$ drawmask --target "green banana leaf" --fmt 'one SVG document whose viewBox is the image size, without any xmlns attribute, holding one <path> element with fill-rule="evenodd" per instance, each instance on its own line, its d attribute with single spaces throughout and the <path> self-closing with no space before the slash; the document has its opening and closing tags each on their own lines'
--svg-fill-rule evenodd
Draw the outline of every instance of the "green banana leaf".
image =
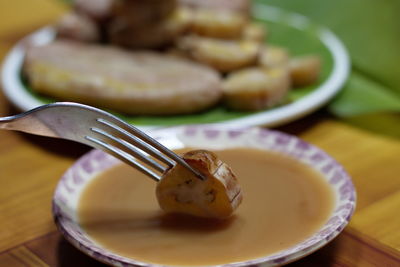
<svg viewBox="0 0 400 267">
<path fill-rule="evenodd" d="M 331 102 L 328 108 L 334 114 L 342 117 L 357 116 L 363 114 L 378 112 L 400 112 L 400 22 L 399 18 L 400 10 L 400 0 L 337 0 L 333 1 L 323 0 L 254 0 L 276 6 L 305 15 L 318 23 L 326 26 L 333 30 L 344 43 L 349 51 L 353 66 L 350 77 L 342 92 Z"/>
</svg>

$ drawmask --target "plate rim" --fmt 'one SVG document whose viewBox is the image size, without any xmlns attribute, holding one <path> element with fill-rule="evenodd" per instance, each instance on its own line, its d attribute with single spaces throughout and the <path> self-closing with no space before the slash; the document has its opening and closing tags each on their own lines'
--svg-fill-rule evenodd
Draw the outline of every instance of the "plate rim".
<svg viewBox="0 0 400 267">
<path fill-rule="evenodd" d="M 333 63 L 332 71 L 325 81 L 312 92 L 301 98 L 291 103 L 261 112 L 223 121 L 205 124 L 222 126 L 222 127 L 238 125 L 250 127 L 253 126 L 261 126 L 276 127 L 296 120 L 309 114 L 323 106 L 330 100 L 341 90 L 349 75 L 350 69 L 350 60 L 347 50 L 340 39 L 328 28 L 313 22 L 308 18 L 302 15 L 276 7 L 261 3 L 254 3 L 253 8 L 253 19 L 266 19 L 265 16 L 268 16 L 268 20 L 282 21 L 281 17 L 285 17 L 285 23 L 293 28 L 304 29 L 312 25 L 317 26 L 316 35 L 329 51 L 332 57 Z M 4 59 L 1 75 L 2 86 L 4 95 L 18 108 L 23 111 L 27 111 L 41 105 L 46 104 L 38 99 L 27 91 L 20 78 L 20 71 L 22 67 L 25 53 L 25 48 L 30 44 L 43 44 L 54 39 L 55 35 L 55 31 L 51 26 L 47 26 L 27 36 L 16 44 L 9 52 Z M 170 127 L 163 125 L 135 125 L 140 129 L 145 131 L 156 128 Z"/>
<path fill-rule="evenodd" d="M 339 168 L 342 176 L 340 182 L 330 183 L 332 188 L 335 187 L 335 193 L 337 197 L 336 204 L 332 213 L 325 224 L 311 236 L 305 240 L 287 249 L 265 256 L 250 260 L 220 265 L 213 265 L 208 267 L 234 267 L 251 266 L 259 264 L 264 264 L 268 266 L 273 266 L 285 264 L 298 260 L 314 252 L 332 241 L 345 227 L 349 222 L 355 210 L 356 204 L 356 192 L 351 178 L 341 165 L 331 156 L 321 149 L 295 136 L 278 131 L 258 127 L 248 128 L 233 128 L 227 129 L 222 127 L 205 125 L 198 125 L 194 126 L 179 126 L 162 129 L 156 129 L 151 132 L 154 138 L 163 137 L 167 139 L 174 135 L 178 140 L 182 135 L 192 136 L 191 132 L 200 133 L 208 140 L 215 138 L 215 133 L 226 134 L 222 137 L 233 140 L 242 134 L 249 134 L 255 137 L 265 141 L 269 138 L 272 138 L 285 149 L 290 149 L 286 152 L 280 151 L 289 155 L 296 156 L 288 153 L 296 145 L 300 145 L 299 150 L 304 149 L 313 152 L 311 155 L 318 155 L 323 157 L 329 165 L 333 164 Z M 62 195 L 60 188 L 68 184 L 67 180 L 75 179 L 73 172 L 69 174 L 69 170 L 77 170 L 81 173 L 81 167 L 88 164 L 88 161 L 95 159 L 102 155 L 109 156 L 103 152 L 98 150 L 92 150 L 81 157 L 72 165 L 62 177 L 57 186 L 52 201 L 52 209 L 55 222 L 58 228 L 68 241 L 81 251 L 90 256 L 102 262 L 110 264 L 122 264 L 126 266 L 165 267 L 165 265 L 141 262 L 134 259 L 130 259 L 116 254 L 109 251 L 97 243 L 94 248 L 78 239 L 84 234 L 75 232 L 67 225 L 71 223 L 71 218 L 65 217 L 61 211 L 60 204 L 60 195 Z M 114 163 L 118 161 L 113 158 L 109 158 L 109 160 L 103 159 L 103 163 Z M 328 227 L 330 220 L 336 217 L 337 221 L 334 223 L 335 227 Z M 311 165 L 314 169 L 318 169 L 313 161 Z M 347 198 L 342 201 L 342 197 L 347 194 Z M 331 168 L 331 177 L 335 177 Z M 326 231 L 323 235 L 319 235 L 323 230 Z M 328 180 L 328 175 L 324 173 L 326 179 Z M 340 207 L 338 203 L 342 203 Z"/>
</svg>

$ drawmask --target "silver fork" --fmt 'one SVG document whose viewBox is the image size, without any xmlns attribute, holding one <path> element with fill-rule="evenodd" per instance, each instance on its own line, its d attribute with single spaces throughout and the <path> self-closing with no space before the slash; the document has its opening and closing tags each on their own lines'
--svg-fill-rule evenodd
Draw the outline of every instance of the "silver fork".
<svg viewBox="0 0 400 267">
<path fill-rule="evenodd" d="M 26 112 L 14 116 L 4 117 L 0 117 L 0 129 L 15 130 L 33 134 L 64 139 L 75 141 L 100 149 L 112 155 L 130 165 L 136 168 L 156 181 L 160 181 L 162 173 L 176 164 L 181 164 L 194 173 L 198 178 L 203 179 L 203 175 L 190 166 L 178 155 L 135 127 L 126 123 L 122 120 L 111 114 L 96 108 L 82 104 L 66 102 L 61 102 L 41 106 Z M 139 160 L 151 167 L 150 168 L 140 163 Z M 158 162 L 149 156 L 152 156 L 161 162 Z"/>
</svg>

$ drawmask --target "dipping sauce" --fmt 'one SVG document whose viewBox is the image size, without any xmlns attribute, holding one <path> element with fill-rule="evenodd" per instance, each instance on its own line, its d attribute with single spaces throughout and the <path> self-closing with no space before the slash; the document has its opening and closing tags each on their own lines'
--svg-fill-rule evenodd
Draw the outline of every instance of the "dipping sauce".
<svg viewBox="0 0 400 267">
<path fill-rule="evenodd" d="M 78 214 L 81 225 L 92 238 L 104 247 L 120 255 L 141 261 L 166 265 L 200 266 L 221 264 L 258 258 L 287 248 L 307 238 L 317 231 L 327 220 L 333 208 L 334 202 L 334 195 L 327 182 L 316 172 L 304 164 L 284 155 L 260 150 L 241 148 L 215 151 L 219 158 L 230 166 L 237 176 L 243 191 L 243 201 L 232 217 L 223 221 L 217 221 L 184 216 L 168 215 L 162 212 L 158 205 L 155 194 L 155 182 L 131 167 L 121 164 L 110 169 L 97 177 L 86 187 L 79 201 Z"/>
</svg>

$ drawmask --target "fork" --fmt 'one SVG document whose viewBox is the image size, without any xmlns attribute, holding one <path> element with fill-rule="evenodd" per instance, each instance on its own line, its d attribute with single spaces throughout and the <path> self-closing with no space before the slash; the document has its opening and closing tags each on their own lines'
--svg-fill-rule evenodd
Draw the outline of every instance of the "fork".
<svg viewBox="0 0 400 267">
<path fill-rule="evenodd" d="M 178 155 L 135 127 L 127 123 L 113 115 L 100 109 L 81 104 L 69 102 L 58 102 L 37 107 L 31 110 L 14 116 L 0 117 L 0 129 L 15 130 L 38 135 L 65 139 L 79 142 L 104 151 L 112 155 L 137 169 L 156 181 L 160 180 L 163 173 L 176 164 L 180 164 L 188 169 L 200 179 L 204 179 L 203 175 L 189 165 Z"/>
</svg>

